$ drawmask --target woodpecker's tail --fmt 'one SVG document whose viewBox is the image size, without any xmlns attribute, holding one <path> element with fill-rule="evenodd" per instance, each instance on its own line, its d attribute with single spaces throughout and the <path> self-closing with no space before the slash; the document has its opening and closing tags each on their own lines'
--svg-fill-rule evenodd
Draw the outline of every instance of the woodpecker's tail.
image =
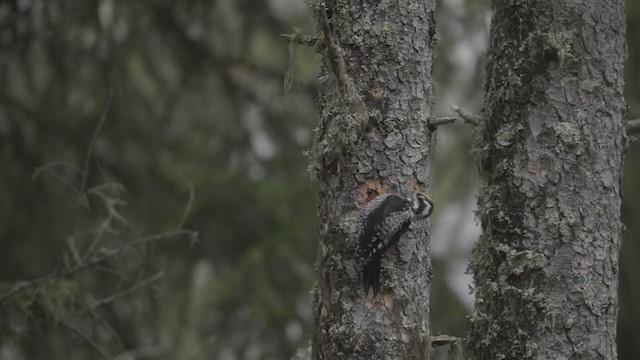
<svg viewBox="0 0 640 360">
<path fill-rule="evenodd" d="M 367 264 L 363 267 L 362 273 L 364 289 L 365 294 L 368 294 L 370 288 L 373 288 L 373 296 L 376 295 L 380 287 L 381 258 L 379 257 L 373 259 Z"/>
</svg>

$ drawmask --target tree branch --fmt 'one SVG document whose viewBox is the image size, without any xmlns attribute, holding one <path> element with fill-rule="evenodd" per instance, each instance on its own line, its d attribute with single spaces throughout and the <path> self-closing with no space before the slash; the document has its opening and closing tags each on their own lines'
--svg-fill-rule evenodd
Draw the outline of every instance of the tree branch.
<svg viewBox="0 0 640 360">
<path fill-rule="evenodd" d="M 632 135 L 635 134 L 640 133 L 640 119 L 633 119 L 635 120 L 631 120 L 627 121 L 626 126 L 626 127 L 628 134 Z"/>
<path fill-rule="evenodd" d="M 95 311 L 91 309 L 88 309 L 89 312 L 91 316 L 105 328 L 116 342 L 117 343 L 120 350 L 121 351 L 125 350 L 124 349 L 124 345 L 122 340 L 116 331 L 106 319 Z"/>
<path fill-rule="evenodd" d="M 72 325 L 61 320 L 60 324 L 74 333 L 84 340 L 89 345 L 99 354 L 105 359 L 109 359 L 110 357 L 104 349 L 103 349 L 89 336 L 86 333 Z"/>
<path fill-rule="evenodd" d="M 475 114 L 465 109 L 454 104 L 450 106 L 453 111 L 457 113 L 460 118 L 464 121 L 473 125 L 478 125 L 481 119 L 481 115 Z"/>
<path fill-rule="evenodd" d="M 85 311 L 92 311 L 99 307 L 103 306 L 116 301 L 131 294 L 148 285 L 158 280 L 164 276 L 164 271 L 161 271 L 148 278 L 143 280 L 136 283 L 132 286 L 122 291 L 107 297 L 99 300 L 92 304 L 89 308 L 85 309 Z"/>
<path fill-rule="evenodd" d="M 288 42 L 292 42 L 301 45 L 306 46 L 310 46 L 312 47 L 316 45 L 319 40 L 320 39 L 318 37 L 298 34 L 281 34 L 281 36 L 285 38 Z"/>
<path fill-rule="evenodd" d="M 157 346 L 145 346 L 138 348 L 126 351 L 112 358 L 112 360 L 132 360 L 142 358 L 157 358 L 170 350 L 167 346 L 159 345 Z"/>
<path fill-rule="evenodd" d="M 431 345 L 432 347 L 436 347 L 448 345 L 456 342 L 460 340 L 461 340 L 461 338 L 453 336 L 447 335 L 439 335 L 437 336 L 431 336 L 430 339 Z"/>
<path fill-rule="evenodd" d="M 54 161 L 46 164 L 35 169 L 32 175 L 33 179 L 35 180 L 43 171 L 47 170 L 52 167 L 65 167 L 74 170 L 77 174 L 82 175 L 82 170 L 80 169 L 75 165 L 69 162 L 61 161 Z"/>
<path fill-rule="evenodd" d="M 194 188 L 193 184 L 189 184 L 189 198 L 186 206 L 184 210 L 178 226 L 177 229 L 178 230 L 182 229 L 189 213 L 192 207 L 194 199 Z"/>
<path fill-rule="evenodd" d="M 427 126 L 431 132 L 435 131 L 436 130 L 438 126 L 448 124 L 455 123 L 457 119 L 456 117 L 431 117 L 433 118 L 429 118 L 427 122 Z"/>
<path fill-rule="evenodd" d="M 29 281 L 17 283 L 13 288 L 0 296 L 0 304 L 4 303 L 7 299 L 23 291 L 60 278 L 70 276 L 76 273 L 101 263 L 106 260 L 115 257 L 123 251 L 128 248 L 141 246 L 151 242 L 182 236 L 188 236 L 192 239 L 197 238 L 198 234 L 196 231 L 186 230 L 177 230 L 172 232 L 153 235 L 123 245 L 114 249 L 105 252 L 98 256 L 92 258 L 83 263 L 60 270 L 55 271 L 37 279 Z"/>
<path fill-rule="evenodd" d="M 86 185 L 88 179 L 89 171 L 88 171 L 91 159 L 97 138 L 103 126 L 106 121 L 108 111 L 110 107 L 113 96 L 113 88 L 111 88 L 105 105 L 101 116 L 97 126 L 94 131 L 93 135 L 88 147 L 87 152 L 85 156 L 84 164 L 82 170 L 82 179 L 79 191 L 83 197 Z"/>
</svg>

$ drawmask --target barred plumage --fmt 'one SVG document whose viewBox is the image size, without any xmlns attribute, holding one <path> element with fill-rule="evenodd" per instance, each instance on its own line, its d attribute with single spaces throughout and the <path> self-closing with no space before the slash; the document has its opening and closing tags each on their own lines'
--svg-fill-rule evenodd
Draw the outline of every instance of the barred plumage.
<svg viewBox="0 0 640 360">
<path fill-rule="evenodd" d="M 365 294 L 372 287 L 374 296 L 378 292 L 380 285 L 380 269 L 382 256 L 387 249 L 397 242 L 408 229 L 412 221 L 428 217 L 433 209 L 433 204 L 429 197 L 421 193 L 411 194 L 411 200 L 394 194 L 386 194 L 378 196 L 368 203 L 363 212 L 364 224 L 359 240 L 359 254 L 363 261 L 364 265 L 362 273 Z"/>
</svg>

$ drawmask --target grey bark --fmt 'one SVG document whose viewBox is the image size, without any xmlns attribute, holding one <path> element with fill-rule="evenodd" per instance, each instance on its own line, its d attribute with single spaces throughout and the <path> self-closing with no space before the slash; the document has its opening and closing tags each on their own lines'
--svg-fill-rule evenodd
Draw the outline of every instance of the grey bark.
<svg viewBox="0 0 640 360">
<path fill-rule="evenodd" d="M 625 13 L 623 0 L 550 0 L 528 1 L 495 0 L 487 67 L 485 106 L 476 144 L 480 164 L 481 186 L 478 207 L 483 232 L 471 260 L 476 286 L 476 310 L 472 317 L 470 346 L 476 359 L 616 359 L 616 341 L 618 257 L 620 243 L 620 186 L 623 156 L 627 141 L 622 118 L 626 106 L 623 99 L 623 64 L 625 57 Z"/>
<path fill-rule="evenodd" d="M 390 249 L 383 259 L 381 292 L 373 299 L 363 291 L 360 279 L 361 265 L 356 256 L 358 236 L 362 223 L 359 209 L 377 195 L 407 189 L 426 191 L 429 186 L 429 159 L 431 136 L 427 127 L 433 101 L 433 91 L 431 83 L 433 48 L 435 42 L 434 1 L 402 0 L 393 2 L 336 0 L 323 2 L 316 1 L 312 3 L 321 34 L 318 49 L 321 53 L 323 66 L 319 80 L 320 123 L 310 153 L 311 169 L 319 184 L 319 242 L 316 266 L 317 281 L 313 291 L 314 313 L 313 359 L 424 359 L 429 350 L 429 287 L 431 272 L 426 223 L 416 224 L 402 239 L 397 247 Z"/>
</svg>

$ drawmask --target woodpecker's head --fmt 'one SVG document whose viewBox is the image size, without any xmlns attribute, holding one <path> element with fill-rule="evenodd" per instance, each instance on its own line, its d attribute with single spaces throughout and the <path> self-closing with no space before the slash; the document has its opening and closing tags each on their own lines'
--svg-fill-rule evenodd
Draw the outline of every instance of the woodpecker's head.
<svg viewBox="0 0 640 360">
<path fill-rule="evenodd" d="M 415 197 L 413 199 L 413 207 L 415 214 L 415 218 L 422 219 L 426 218 L 432 214 L 433 208 L 433 203 L 430 197 L 423 193 L 415 193 Z"/>
</svg>

